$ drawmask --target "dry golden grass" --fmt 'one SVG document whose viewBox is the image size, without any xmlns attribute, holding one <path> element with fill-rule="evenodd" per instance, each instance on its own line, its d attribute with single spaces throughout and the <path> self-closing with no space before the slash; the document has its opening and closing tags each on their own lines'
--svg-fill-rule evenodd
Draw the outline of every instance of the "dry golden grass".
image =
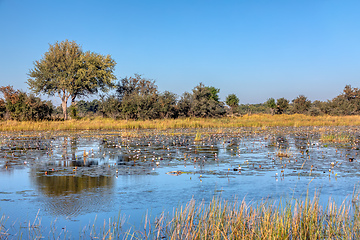
<svg viewBox="0 0 360 240">
<path fill-rule="evenodd" d="M 279 115 L 256 114 L 252 115 L 246 115 L 239 117 L 209 118 L 192 118 L 170 119 L 164 119 L 137 121 L 131 120 L 117 120 L 106 118 L 101 118 L 61 121 L 43 121 L 35 122 L 25 121 L 21 122 L 15 121 L 0 121 L 0 131 L 21 131 L 30 130 L 34 131 L 41 130 L 105 130 L 128 129 L 166 129 L 189 128 L 214 128 L 249 127 L 256 127 L 291 126 L 297 127 L 304 126 L 360 126 L 360 116 L 310 116 L 298 114 L 290 115 Z"/>
</svg>

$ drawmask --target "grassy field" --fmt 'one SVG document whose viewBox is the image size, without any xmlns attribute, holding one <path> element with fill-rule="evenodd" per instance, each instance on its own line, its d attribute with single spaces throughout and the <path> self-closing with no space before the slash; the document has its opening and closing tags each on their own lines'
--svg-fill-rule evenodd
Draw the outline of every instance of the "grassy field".
<svg viewBox="0 0 360 240">
<path fill-rule="evenodd" d="M 293 126 L 297 127 L 304 126 L 360 126 L 360 116 L 312 116 L 296 114 L 292 115 L 279 115 L 256 114 L 252 115 L 246 115 L 239 117 L 209 118 L 210 119 L 198 118 L 166 119 L 137 121 L 131 120 L 117 120 L 105 118 L 99 118 L 63 121 L 47 121 L 31 122 L 25 121 L 21 122 L 15 121 L 0 121 L 0 131 L 51 130 L 104 130 L 127 129 L 165 129 L 188 128 L 201 128 L 256 127 L 289 126 Z"/>
</svg>

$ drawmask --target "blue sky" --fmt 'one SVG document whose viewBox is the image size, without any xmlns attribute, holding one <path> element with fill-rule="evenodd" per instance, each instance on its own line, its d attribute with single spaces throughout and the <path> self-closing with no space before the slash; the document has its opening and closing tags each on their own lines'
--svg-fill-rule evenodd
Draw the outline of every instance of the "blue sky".
<svg viewBox="0 0 360 240">
<path fill-rule="evenodd" d="M 91 51 L 102 54 L 110 54 L 117 63 L 115 74 L 118 79 L 138 73 L 149 79 L 154 79 L 160 91 L 168 90 L 179 95 L 186 91 L 190 91 L 200 82 L 220 89 L 220 96 L 223 101 L 228 94 L 235 93 L 239 98 L 241 103 L 261 103 L 272 97 L 276 98 L 284 97 L 291 100 L 302 94 L 313 100 L 328 100 L 340 94 L 347 83 L 360 88 L 360 1 L 305 0 L 267 1 L 199 1 L 195 0 L 161 1 L 130 0 L 125 1 L 26 1 L 0 0 L 0 86 L 11 85 L 18 89 L 27 90 L 27 73 L 48 49 L 50 44 L 67 39 L 76 41 L 86 51 Z"/>
</svg>

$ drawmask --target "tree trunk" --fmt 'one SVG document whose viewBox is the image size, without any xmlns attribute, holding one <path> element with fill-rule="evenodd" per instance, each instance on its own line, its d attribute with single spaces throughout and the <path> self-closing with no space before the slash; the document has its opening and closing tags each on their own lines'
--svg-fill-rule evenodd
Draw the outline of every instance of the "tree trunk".
<svg viewBox="0 0 360 240">
<path fill-rule="evenodd" d="M 62 93 L 59 92 L 59 96 L 61 99 L 62 103 L 62 107 L 64 116 L 64 120 L 67 120 L 68 119 L 67 110 L 67 102 L 69 98 L 70 95 L 67 95 L 65 90 L 64 89 Z"/>
<path fill-rule="evenodd" d="M 67 115 L 67 101 L 63 100 L 65 101 L 62 101 L 62 107 L 64 116 L 64 120 L 67 120 L 68 116 Z"/>
</svg>

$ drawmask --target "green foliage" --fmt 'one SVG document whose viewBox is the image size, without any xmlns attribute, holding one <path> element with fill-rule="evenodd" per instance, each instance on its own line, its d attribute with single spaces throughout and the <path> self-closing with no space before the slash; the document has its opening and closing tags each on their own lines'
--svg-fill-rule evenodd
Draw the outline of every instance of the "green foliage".
<svg viewBox="0 0 360 240">
<path fill-rule="evenodd" d="M 219 102 L 214 99 L 214 92 L 211 92 L 212 87 L 206 87 L 201 83 L 193 89 L 192 100 L 190 111 L 191 116 L 196 117 L 217 117 L 222 116 L 226 113 L 223 102 Z"/>
<path fill-rule="evenodd" d="M 19 120 L 41 120 L 50 119 L 54 108 L 52 103 L 50 102 L 52 101 L 42 101 L 39 97 L 35 97 L 33 94 L 27 95 L 25 93 L 26 103 L 25 101 L 26 107 L 26 112 L 24 118 Z"/>
<path fill-rule="evenodd" d="M 268 112 L 268 108 L 265 102 L 261 104 L 240 104 L 238 108 L 238 110 L 240 114 L 251 114 L 266 113 Z"/>
<path fill-rule="evenodd" d="M 225 102 L 229 107 L 230 105 L 231 111 L 231 112 L 233 115 L 236 111 L 237 112 L 239 105 L 239 98 L 234 94 L 229 94 L 226 98 L 226 102 Z"/>
<path fill-rule="evenodd" d="M 77 108 L 76 104 L 71 104 L 69 108 L 68 108 L 70 115 L 71 119 L 78 119 L 77 112 Z"/>
<path fill-rule="evenodd" d="M 193 97 L 191 93 L 185 92 L 181 97 L 177 104 L 178 114 L 181 117 L 189 117 L 191 114 L 191 106 L 193 101 L 192 97 Z"/>
<path fill-rule="evenodd" d="M 81 48 L 76 42 L 66 40 L 59 43 L 57 42 L 49 47 L 49 51 L 45 53 L 43 58 L 39 61 L 34 61 L 34 68 L 29 71 L 29 78 L 27 82 L 31 90 L 36 94 L 43 93 L 52 96 L 57 95 L 61 98 L 63 111 L 65 121 L 67 118 L 67 102 L 70 97 L 74 103 L 76 98 L 96 93 L 100 90 L 104 91 L 113 86 L 113 82 L 116 78 L 113 74 L 114 68 L 116 63 L 109 55 L 105 56 L 90 52 L 83 52 Z"/>
<path fill-rule="evenodd" d="M 120 107 L 121 117 L 125 119 L 153 119 L 159 117 L 159 106 L 158 101 L 159 97 L 155 83 L 153 80 L 146 79 L 141 77 L 141 75 L 135 74 L 134 77 L 125 78 L 121 79 L 121 80 L 117 86 L 117 95 L 120 102 Z"/>
<path fill-rule="evenodd" d="M 357 88 L 353 88 L 349 85 L 346 85 L 343 91 L 343 93 L 336 97 L 330 102 L 327 104 L 329 104 L 330 114 L 335 115 L 351 115 L 360 114 L 360 90 Z"/>
<path fill-rule="evenodd" d="M 99 100 L 95 99 L 92 101 L 87 101 L 81 100 L 77 102 L 76 107 L 77 105 L 77 110 L 79 117 L 84 117 L 88 115 L 92 115 L 96 114 L 99 110 L 101 102 Z"/>
<path fill-rule="evenodd" d="M 328 104 L 326 102 L 322 102 L 317 100 L 312 103 L 310 108 L 309 110 L 309 114 L 312 116 L 317 116 L 322 115 L 326 112 L 328 112 L 331 110 L 326 108 Z"/>
<path fill-rule="evenodd" d="M 266 106 L 270 108 L 275 109 L 276 107 L 275 99 L 273 98 L 269 98 L 266 103 Z"/>
<path fill-rule="evenodd" d="M 157 94 L 157 87 L 155 83 L 155 81 L 144 78 L 142 78 L 142 76 L 138 74 L 134 74 L 134 77 L 128 77 L 121 79 L 119 83 L 118 82 L 116 91 L 120 100 L 128 96 L 132 95 L 147 96 L 145 95 Z"/>
<path fill-rule="evenodd" d="M 53 104 L 49 101 L 43 101 L 39 98 L 32 95 L 27 95 L 26 93 L 19 90 L 14 90 L 12 86 L 8 86 L 4 87 L 0 87 L 0 91 L 3 95 L 5 99 L 1 99 L 0 104 L 1 102 L 0 108 L 1 114 L 3 118 L 7 113 L 9 119 L 21 121 L 22 120 L 34 120 L 32 121 L 39 120 L 50 119 L 51 115 L 53 111 Z"/>
<path fill-rule="evenodd" d="M 114 95 L 111 95 L 107 97 L 101 96 L 101 97 L 99 105 L 99 111 L 104 117 L 108 117 L 113 118 L 115 119 L 120 117 L 121 113 L 120 112 L 120 103 L 118 98 Z"/>
<path fill-rule="evenodd" d="M 293 105 L 292 106 L 292 113 L 304 114 L 308 112 L 311 106 L 311 101 L 307 99 L 308 98 L 303 95 L 299 95 L 297 98 L 292 101 Z"/>
<path fill-rule="evenodd" d="M 218 89 L 212 86 L 208 86 L 210 87 L 206 87 L 209 91 L 210 89 L 210 99 L 212 99 L 217 102 L 219 102 L 219 98 L 220 99 L 218 95 L 218 94 L 220 91 L 220 89 Z"/>
<path fill-rule="evenodd" d="M 4 118 L 6 111 L 6 104 L 4 99 L 0 99 L 0 118 Z"/>
<path fill-rule="evenodd" d="M 177 118 L 178 116 L 178 110 L 176 105 L 177 103 L 177 99 L 176 94 L 172 93 L 168 91 L 165 91 L 165 92 L 159 95 L 159 101 L 158 99 L 159 108 L 160 118 Z"/>
<path fill-rule="evenodd" d="M 289 104 L 289 101 L 287 99 L 283 98 L 278 98 L 280 99 L 277 99 L 276 105 L 276 109 L 275 113 L 277 114 L 281 114 L 285 112 L 288 108 Z"/>
<path fill-rule="evenodd" d="M 271 113 L 272 114 L 276 113 L 275 112 L 276 105 L 275 100 L 274 98 L 269 98 L 265 103 L 266 106 L 270 109 Z"/>
<path fill-rule="evenodd" d="M 239 105 L 239 98 L 234 94 L 229 94 L 226 98 L 226 104 L 231 107 L 235 107 Z"/>
</svg>

